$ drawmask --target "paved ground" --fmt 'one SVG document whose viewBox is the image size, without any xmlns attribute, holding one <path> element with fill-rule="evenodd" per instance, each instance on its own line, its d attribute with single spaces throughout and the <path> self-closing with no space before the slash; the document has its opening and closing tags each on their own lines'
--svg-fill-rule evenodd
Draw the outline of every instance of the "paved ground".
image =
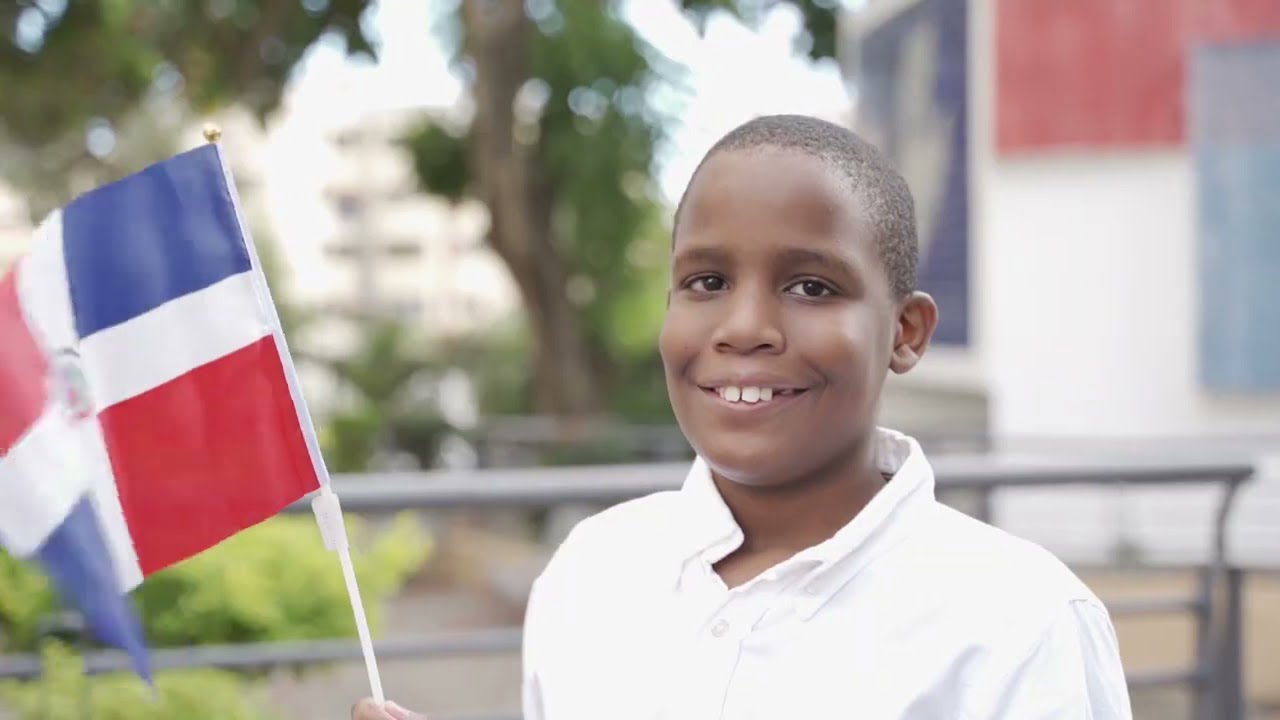
<svg viewBox="0 0 1280 720">
<path fill-rule="evenodd" d="M 469 713 L 502 710 L 519 710 L 519 658 L 514 655 L 480 656 L 437 661 L 393 660 L 380 662 L 380 671 L 387 696 L 408 707 L 429 710 L 435 714 Z M 480 593 L 434 589 L 396 600 L 385 617 L 385 626 L 408 636 L 497 625 L 518 624 L 519 619 Z M 308 675 L 298 680 L 284 673 L 272 678 L 269 689 L 271 704 L 283 720 L 342 720 L 349 717 L 349 709 L 354 700 L 370 694 L 363 664 L 354 663 Z"/>
<path fill-rule="evenodd" d="M 1258 716 L 1258 720 L 1280 720 L 1280 576 L 1251 577 L 1247 583 L 1244 608 L 1245 618 L 1244 661 L 1246 693 L 1253 704 L 1273 708 Z M 1164 616 L 1117 619 L 1116 625 L 1126 668 L 1134 670 L 1190 666 L 1193 657 L 1195 638 L 1194 624 L 1186 614 Z M 1182 573 L 1149 574 L 1091 573 L 1083 577 L 1104 600 L 1138 597 L 1164 597 L 1194 593 L 1195 577 Z M 1134 697 L 1135 712 L 1140 719 L 1158 720 L 1188 718 L 1189 695 L 1183 690 L 1146 691 Z"/>
</svg>

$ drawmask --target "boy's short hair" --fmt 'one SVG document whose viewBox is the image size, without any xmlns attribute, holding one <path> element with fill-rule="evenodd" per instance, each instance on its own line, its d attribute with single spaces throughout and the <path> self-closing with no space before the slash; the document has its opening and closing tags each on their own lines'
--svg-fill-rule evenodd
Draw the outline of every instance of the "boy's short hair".
<svg viewBox="0 0 1280 720">
<path fill-rule="evenodd" d="M 694 171 L 694 176 L 709 159 L 720 152 L 769 148 L 798 151 L 818 159 L 848 179 L 852 193 L 871 224 L 892 292 L 899 299 L 916 290 L 918 246 L 913 197 L 905 181 L 883 153 L 848 128 L 810 116 L 783 114 L 757 117 L 735 128 L 718 141 L 707 153 Z M 693 181 L 692 178 L 677 207 L 675 218 L 676 225 Z"/>
</svg>

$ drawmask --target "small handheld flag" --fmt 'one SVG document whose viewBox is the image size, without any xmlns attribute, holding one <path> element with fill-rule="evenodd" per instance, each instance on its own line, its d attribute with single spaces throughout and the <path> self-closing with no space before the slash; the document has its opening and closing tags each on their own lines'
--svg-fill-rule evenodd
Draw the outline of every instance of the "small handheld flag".
<svg viewBox="0 0 1280 720">
<path fill-rule="evenodd" d="M 326 545 L 339 553 L 375 697 L 381 702 L 382 691 L 338 504 L 260 262 L 241 213 L 234 183 L 218 144 L 211 142 L 79 197 L 43 222 L 31 254 L 20 263 L 15 286 L 24 323 L 45 353 L 68 369 L 66 377 L 84 379 L 69 386 L 97 422 L 84 424 L 85 474 L 91 481 L 92 507 L 121 590 L 128 592 L 150 574 L 188 558 L 273 515 L 313 491 L 320 490 L 314 505 Z M 51 471 L 51 466 L 11 464 L 14 485 L 39 488 Z"/>
</svg>

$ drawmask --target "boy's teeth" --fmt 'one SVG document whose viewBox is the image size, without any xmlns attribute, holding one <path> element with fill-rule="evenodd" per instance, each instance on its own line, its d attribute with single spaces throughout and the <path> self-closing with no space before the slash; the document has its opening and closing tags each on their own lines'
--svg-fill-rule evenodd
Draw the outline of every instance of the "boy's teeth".
<svg viewBox="0 0 1280 720">
<path fill-rule="evenodd" d="M 748 403 L 767 402 L 773 399 L 776 394 L 782 394 L 786 391 L 776 391 L 772 388 L 764 388 L 752 386 L 741 387 L 733 386 L 727 386 L 716 390 L 722 399 L 731 402 L 744 402 Z"/>
</svg>

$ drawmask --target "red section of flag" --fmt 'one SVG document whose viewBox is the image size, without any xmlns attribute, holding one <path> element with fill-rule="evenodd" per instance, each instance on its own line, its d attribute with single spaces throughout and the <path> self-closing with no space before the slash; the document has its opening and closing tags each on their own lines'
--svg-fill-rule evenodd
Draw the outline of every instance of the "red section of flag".
<svg viewBox="0 0 1280 720">
<path fill-rule="evenodd" d="M 1179 147 L 1186 141 L 1187 58 L 1195 44 L 1247 41 L 1280 37 L 1280 0 L 996 0 L 996 143 L 999 154 L 1058 148 Z"/>
<path fill-rule="evenodd" d="M 273 339 L 269 337 L 105 410 L 100 417 L 123 509 L 144 576 L 190 557 L 271 516 L 319 486 Z"/>
<path fill-rule="evenodd" d="M 47 361 L 25 321 L 18 298 L 16 283 L 17 271 L 13 270 L 0 278 L 0 456 L 7 454 L 43 413 L 47 400 Z"/>
</svg>

